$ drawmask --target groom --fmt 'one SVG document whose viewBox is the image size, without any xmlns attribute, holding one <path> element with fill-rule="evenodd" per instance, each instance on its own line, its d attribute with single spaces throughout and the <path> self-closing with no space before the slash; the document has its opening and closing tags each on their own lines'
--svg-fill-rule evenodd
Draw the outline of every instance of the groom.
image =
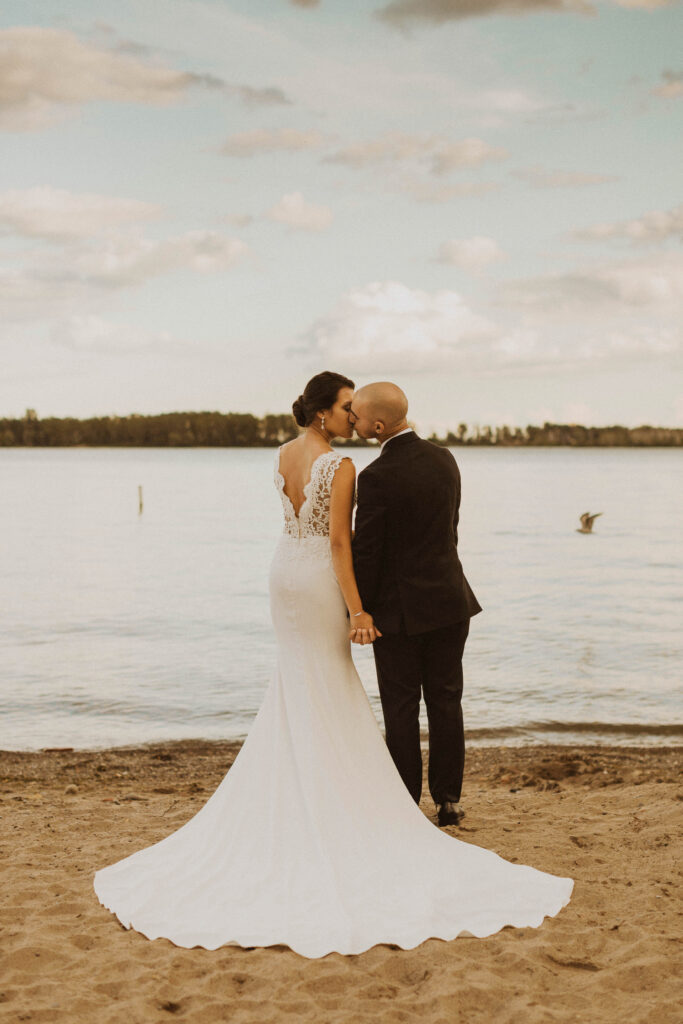
<svg viewBox="0 0 683 1024">
<path fill-rule="evenodd" d="M 422 787 L 422 761 L 419 724 L 420 698 L 424 694 L 429 726 L 428 788 L 437 807 L 439 825 L 458 824 L 464 812 L 459 809 L 465 754 L 461 699 L 463 683 L 462 657 L 471 617 L 482 610 L 465 578 L 457 553 L 457 532 L 460 498 L 460 475 L 456 461 L 448 450 L 420 438 L 407 424 L 407 397 L 395 383 L 372 383 L 355 392 L 349 418 L 359 436 L 381 441 L 381 454 L 358 475 L 358 503 L 353 544 L 353 563 L 363 608 L 371 613 L 383 636 L 374 640 L 374 652 L 388 748 L 405 785 L 418 804 Z M 350 638 L 357 643 L 368 642 L 367 631 L 353 630 Z"/>
</svg>

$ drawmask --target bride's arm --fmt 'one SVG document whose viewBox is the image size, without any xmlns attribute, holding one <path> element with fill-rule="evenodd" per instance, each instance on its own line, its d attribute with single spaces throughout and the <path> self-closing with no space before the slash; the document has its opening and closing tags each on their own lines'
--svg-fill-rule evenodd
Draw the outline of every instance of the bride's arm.
<svg viewBox="0 0 683 1024">
<path fill-rule="evenodd" d="M 357 630 L 355 639 L 360 643 L 373 642 L 376 637 L 382 635 L 374 625 L 372 615 L 363 611 L 353 568 L 351 540 L 351 531 L 353 504 L 355 485 L 355 470 L 350 458 L 344 458 L 334 476 L 330 496 L 330 542 L 333 567 L 349 613 L 351 628 Z"/>
</svg>

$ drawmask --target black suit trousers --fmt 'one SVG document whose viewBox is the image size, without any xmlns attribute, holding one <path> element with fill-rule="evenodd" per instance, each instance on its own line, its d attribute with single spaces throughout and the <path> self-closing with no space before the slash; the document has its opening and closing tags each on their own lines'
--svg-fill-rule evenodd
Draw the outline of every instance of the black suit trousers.
<svg viewBox="0 0 683 1024">
<path fill-rule="evenodd" d="M 436 804 L 460 800 L 464 768 L 465 748 L 461 701 L 463 685 L 462 658 L 470 622 L 469 618 L 460 622 L 413 636 L 402 633 L 386 634 L 373 643 L 388 749 L 407 788 L 418 804 L 421 796 L 423 768 L 420 741 L 419 712 L 421 695 L 424 695 L 429 727 L 429 753 L 428 782 L 431 795 Z"/>
</svg>

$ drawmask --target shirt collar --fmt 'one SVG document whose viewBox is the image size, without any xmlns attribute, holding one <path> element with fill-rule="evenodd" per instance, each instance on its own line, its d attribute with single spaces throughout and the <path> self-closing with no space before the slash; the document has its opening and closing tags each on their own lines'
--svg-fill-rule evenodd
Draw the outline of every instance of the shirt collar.
<svg viewBox="0 0 683 1024">
<path fill-rule="evenodd" d="M 409 427 L 399 432 L 381 443 L 380 448 L 382 450 L 385 446 L 396 438 L 402 435 L 413 431 L 413 428 Z"/>
</svg>

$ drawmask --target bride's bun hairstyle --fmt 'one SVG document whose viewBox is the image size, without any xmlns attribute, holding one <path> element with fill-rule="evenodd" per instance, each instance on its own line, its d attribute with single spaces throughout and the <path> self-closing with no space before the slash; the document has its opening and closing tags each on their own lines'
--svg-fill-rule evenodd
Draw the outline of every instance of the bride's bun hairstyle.
<svg viewBox="0 0 683 1024">
<path fill-rule="evenodd" d="M 307 384 L 303 393 L 293 402 L 292 413 L 297 424 L 302 427 L 307 427 L 312 423 L 318 411 L 331 408 L 334 404 L 340 389 L 344 387 L 354 389 L 354 382 L 340 374 L 329 371 L 324 371 L 314 376 Z"/>
</svg>

